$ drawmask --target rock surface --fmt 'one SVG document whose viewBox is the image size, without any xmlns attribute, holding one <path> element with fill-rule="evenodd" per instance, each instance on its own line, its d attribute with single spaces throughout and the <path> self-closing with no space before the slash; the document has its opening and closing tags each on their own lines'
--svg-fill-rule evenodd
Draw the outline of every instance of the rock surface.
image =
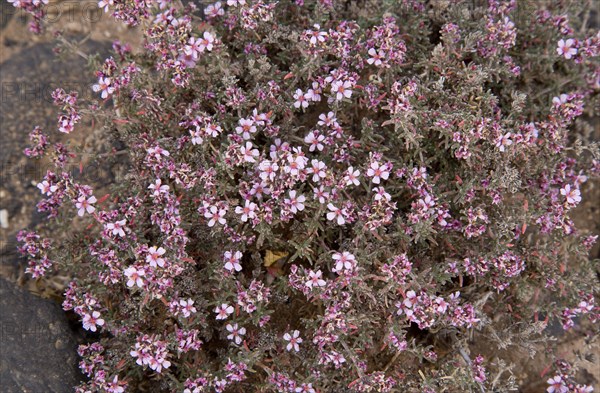
<svg viewBox="0 0 600 393">
<path fill-rule="evenodd" d="M 65 315 L 60 306 L 52 301 L 39 298 L 3 279 L 0 279 L 0 389 L 1 393 L 71 393 L 82 377 L 77 368 L 78 361 L 76 352 L 77 344 L 75 334 L 70 328 Z"/>
<path fill-rule="evenodd" d="M 29 145 L 28 134 L 38 124 L 44 131 L 57 136 L 57 117 L 60 108 L 53 105 L 50 94 L 56 87 L 62 87 L 67 91 L 76 90 L 82 99 L 90 99 L 93 93 L 91 87 L 95 80 L 93 72 L 87 68 L 86 60 L 78 56 L 71 56 L 63 61 L 59 61 L 53 51 L 54 43 L 40 43 L 19 52 L 0 65 L 0 152 L 0 209 L 5 209 L 10 221 L 8 228 L 0 228 L 0 257 L 1 277 L 14 279 L 17 268 L 14 264 L 17 260 L 15 250 L 16 246 L 15 237 L 18 229 L 31 228 L 43 218 L 37 213 L 35 205 L 40 199 L 40 195 L 35 185 L 52 166 L 45 162 L 26 158 L 22 150 Z M 110 44 L 89 41 L 80 49 L 85 53 L 99 52 L 106 58 Z M 81 123 L 78 129 L 80 136 L 90 134 L 82 131 L 90 128 L 88 124 Z M 65 139 L 63 134 L 59 138 Z"/>
</svg>

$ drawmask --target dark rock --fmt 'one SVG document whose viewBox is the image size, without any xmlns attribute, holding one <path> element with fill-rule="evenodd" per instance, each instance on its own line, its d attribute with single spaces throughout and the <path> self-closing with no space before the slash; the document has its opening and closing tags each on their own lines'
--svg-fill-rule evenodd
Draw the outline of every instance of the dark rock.
<svg viewBox="0 0 600 393">
<path fill-rule="evenodd" d="M 16 263 L 18 259 L 14 258 L 15 236 L 18 230 L 24 228 L 32 228 L 41 217 L 35 214 L 35 206 L 41 196 L 32 181 L 38 183 L 52 166 L 44 162 L 27 158 L 23 153 L 23 149 L 28 146 L 28 134 L 37 124 L 56 141 L 73 135 L 62 135 L 57 129 L 57 118 L 60 109 L 52 104 L 51 92 L 59 86 L 66 91 L 76 90 L 83 101 L 95 97 L 91 87 L 96 81 L 93 70 L 89 69 L 83 57 L 72 55 L 63 60 L 54 55 L 54 43 L 40 43 L 19 52 L 0 65 L 0 166 L 0 209 L 6 209 L 11 220 L 9 229 L 0 229 L 0 264 Z M 103 59 L 109 55 L 110 43 L 87 41 L 81 48 L 81 52 L 89 54 L 100 53 Z M 90 128 L 90 124 L 82 121 L 74 133 L 83 133 Z"/>
<path fill-rule="evenodd" d="M 82 376 L 78 370 L 77 344 L 75 334 L 69 327 L 65 314 L 58 304 L 52 301 L 39 298 L 3 279 L 0 280 L 0 390 L 4 393 L 65 393 L 72 392 L 74 387 L 80 383 Z"/>
</svg>

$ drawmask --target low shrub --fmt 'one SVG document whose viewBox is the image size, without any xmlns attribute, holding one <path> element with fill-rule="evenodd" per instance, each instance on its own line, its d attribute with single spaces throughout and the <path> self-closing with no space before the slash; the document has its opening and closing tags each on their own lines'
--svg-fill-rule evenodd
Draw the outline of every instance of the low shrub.
<svg viewBox="0 0 600 393">
<path fill-rule="evenodd" d="M 597 237 L 576 229 L 569 213 L 581 202 L 581 186 L 600 172 L 599 147 L 589 138 L 600 90 L 600 33 L 586 29 L 582 2 L 366 0 L 357 1 L 307 0 L 229 0 L 208 5 L 203 11 L 177 1 L 101 0 L 100 8 L 144 32 L 144 46 L 137 51 L 115 42 L 114 55 L 98 65 L 97 101 L 83 102 L 75 92 L 56 91 L 52 97 L 61 110 L 57 128 L 64 133 L 75 132 L 82 117 L 100 122 L 118 149 L 100 154 L 101 159 L 117 158 L 128 162 L 128 173 L 102 197 L 67 171 L 80 152 L 55 142 L 38 127 L 32 133 L 28 156 L 52 158 L 55 166 L 38 185 L 44 196 L 37 209 L 48 214 L 52 237 L 24 231 L 18 235 L 32 276 L 40 279 L 56 270 L 73 277 L 65 293 L 64 310 L 73 310 L 96 339 L 79 349 L 82 370 L 89 378 L 76 392 L 170 391 L 191 392 L 505 392 L 517 388 L 505 350 L 533 353 L 541 341 L 557 361 L 548 375 L 548 392 L 588 392 L 592 387 L 576 384 L 574 367 L 553 354 L 546 327 L 557 320 L 568 331 L 576 322 L 599 321 L 597 263 L 588 254 Z M 41 8 L 43 1 L 12 1 L 15 6 Z M 484 343 L 489 351 L 479 354 L 471 350 L 473 342 Z"/>
</svg>

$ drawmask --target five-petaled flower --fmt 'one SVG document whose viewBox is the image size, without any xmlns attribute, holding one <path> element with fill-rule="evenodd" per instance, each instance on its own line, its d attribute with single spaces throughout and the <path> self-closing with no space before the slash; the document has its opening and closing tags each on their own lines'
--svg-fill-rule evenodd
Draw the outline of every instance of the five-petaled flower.
<svg viewBox="0 0 600 393">
<path fill-rule="evenodd" d="M 308 274 L 308 281 L 305 282 L 305 285 L 310 288 L 315 287 L 321 287 L 326 285 L 326 281 L 322 279 L 322 271 L 320 270 L 314 271 L 310 270 Z"/>
<path fill-rule="evenodd" d="M 225 262 L 224 268 L 229 271 L 234 271 L 234 270 L 238 272 L 242 270 L 242 265 L 241 267 L 240 261 L 242 257 L 242 253 L 239 251 L 231 252 L 233 251 L 225 251 L 223 258 Z"/>
<path fill-rule="evenodd" d="M 303 342 L 302 338 L 300 338 L 300 332 L 297 330 L 293 330 L 292 334 L 288 333 L 285 333 L 283 337 L 288 343 L 286 347 L 287 351 L 292 351 L 292 347 L 297 353 L 300 349 L 299 344 Z"/>
<path fill-rule="evenodd" d="M 121 220 L 120 220 L 113 223 L 106 223 L 105 228 L 109 231 L 111 231 L 113 236 L 117 236 L 123 237 L 125 236 L 125 232 L 123 228 L 125 227 L 126 221 L 125 219 Z"/>
<path fill-rule="evenodd" d="M 335 266 L 332 270 L 339 273 L 343 270 L 349 271 L 353 271 L 356 264 L 356 260 L 354 255 L 346 251 L 340 253 L 338 252 L 334 253 L 332 257 L 335 262 Z"/>
<path fill-rule="evenodd" d="M 82 320 L 83 328 L 90 331 L 95 332 L 97 331 L 97 326 L 103 326 L 105 322 L 101 317 L 100 319 L 101 315 L 100 312 L 96 311 L 92 311 L 91 313 L 86 313 L 83 318 Z"/>
<path fill-rule="evenodd" d="M 352 90 L 351 89 L 353 86 L 352 82 L 345 80 L 347 81 L 333 81 L 331 84 L 331 89 L 335 96 L 336 100 L 340 101 L 346 98 L 350 98 L 352 94 Z"/>
<path fill-rule="evenodd" d="M 100 77 L 98 81 L 98 84 L 94 84 L 92 88 L 94 92 L 101 92 L 101 97 L 102 99 L 106 99 L 109 95 L 113 94 L 115 90 L 114 86 L 111 86 L 111 79 L 106 77 Z"/>
<path fill-rule="evenodd" d="M 372 177 L 372 182 L 375 184 L 380 184 L 381 179 L 386 180 L 388 179 L 390 173 L 387 164 L 382 165 L 377 161 L 372 161 L 367 171 L 367 176 Z"/>
<path fill-rule="evenodd" d="M 557 53 L 567 59 L 570 59 L 578 53 L 578 49 L 576 47 L 576 41 L 570 38 L 566 40 L 566 41 L 562 39 L 558 41 Z"/>
<path fill-rule="evenodd" d="M 143 269 L 139 269 L 133 266 L 131 266 L 124 270 L 124 275 L 128 278 L 127 285 L 128 287 L 132 287 L 135 285 L 140 288 L 142 288 L 145 282 L 143 278 L 145 276 L 145 272 Z"/>
<path fill-rule="evenodd" d="M 256 203 L 254 203 L 246 199 L 244 207 L 238 205 L 235 209 L 235 213 L 241 215 L 241 218 L 240 218 L 242 222 L 247 222 L 249 218 L 251 221 L 257 217 L 255 210 L 256 211 L 257 207 Z"/>
<path fill-rule="evenodd" d="M 245 327 L 238 328 L 238 324 L 237 323 L 233 324 L 235 325 L 227 324 L 225 329 L 231 333 L 227 336 L 228 339 L 234 341 L 237 345 L 241 344 L 242 340 L 242 336 L 245 335 L 246 331 Z"/>
<path fill-rule="evenodd" d="M 208 219 L 209 219 L 208 225 L 209 227 L 213 227 L 217 222 L 222 225 L 226 225 L 226 220 L 224 217 L 226 213 L 226 210 L 222 208 L 218 208 L 217 206 L 212 206 L 205 212 L 204 217 Z"/>
<path fill-rule="evenodd" d="M 225 319 L 234 312 L 234 308 L 231 306 L 225 303 L 224 303 L 219 306 L 216 307 L 214 311 L 217 315 L 215 318 L 217 319 L 215 320 L 223 320 Z"/>
<path fill-rule="evenodd" d="M 560 191 L 561 195 L 565 196 L 566 198 L 567 203 L 571 205 L 577 205 L 581 200 L 580 192 L 577 188 L 573 188 L 568 184 L 561 188 Z"/>
<path fill-rule="evenodd" d="M 78 216 L 82 216 L 86 213 L 91 214 L 95 211 L 95 207 L 93 205 L 97 200 L 93 195 L 88 198 L 84 195 L 80 195 L 75 205 L 78 210 Z"/>
<path fill-rule="evenodd" d="M 153 246 L 148 249 L 147 253 L 146 260 L 150 265 L 150 266 L 155 267 L 159 266 L 161 268 L 165 266 L 165 261 L 162 257 L 166 252 L 165 248 Z"/>
</svg>

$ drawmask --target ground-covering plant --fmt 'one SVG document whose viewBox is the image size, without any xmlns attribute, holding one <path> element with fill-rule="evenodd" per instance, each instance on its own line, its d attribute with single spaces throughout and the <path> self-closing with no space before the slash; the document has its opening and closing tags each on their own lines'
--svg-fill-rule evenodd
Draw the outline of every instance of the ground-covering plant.
<svg viewBox="0 0 600 393">
<path fill-rule="evenodd" d="M 169 0 L 101 0 L 99 6 L 119 20 L 143 30 L 146 42 L 140 52 L 115 42 L 114 55 L 98 66 L 97 101 L 83 102 L 75 92 L 55 91 L 52 97 L 61 110 L 57 128 L 64 133 L 76 132 L 82 116 L 101 123 L 118 148 L 99 157 L 127 159 L 130 171 L 102 197 L 67 170 L 80 153 L 66 145 L 55 143 L 38 127 L 31 134 L 27 156 L 52 158 L 55 166 L 37 185 L 44 196 L 37 208 L 54 220 L 54 236 L 22 231 L 19 236 L 32 276 L 41 279 L 52 271 L 67 272 L 72 278 L 62 306 L 75 312 L 97 339 L 79 348 L 82 370 L 89 378 L 77 392 L 170 391 L 189 392 L 505 392 L 516 388 L 510 365 L 496 350 L 532 352 L 547 336 L 546 327 L 557 320 L 568 331 L 576 322 L 599 321 L 597 262 L 587 255 L 597 237 L 577 230 L 569 214 L 581 201 L 580 187 L 600 172 L 598 145 L 588 140 L 600 90 L 600 33 L 585 28 L 588 4 L 577 1 L 438 1 L 228 0 L 196 8 Z M 593 388 L 575 382 L 576 368 L 557 357 L 548 379 L 547 392 L 588 392 Z M 44 1 L 12 1 L 15 6 L 39 10 Z M 489 347 L 485 354 L 470 350 L 478 339 Z"/>
</svg>

